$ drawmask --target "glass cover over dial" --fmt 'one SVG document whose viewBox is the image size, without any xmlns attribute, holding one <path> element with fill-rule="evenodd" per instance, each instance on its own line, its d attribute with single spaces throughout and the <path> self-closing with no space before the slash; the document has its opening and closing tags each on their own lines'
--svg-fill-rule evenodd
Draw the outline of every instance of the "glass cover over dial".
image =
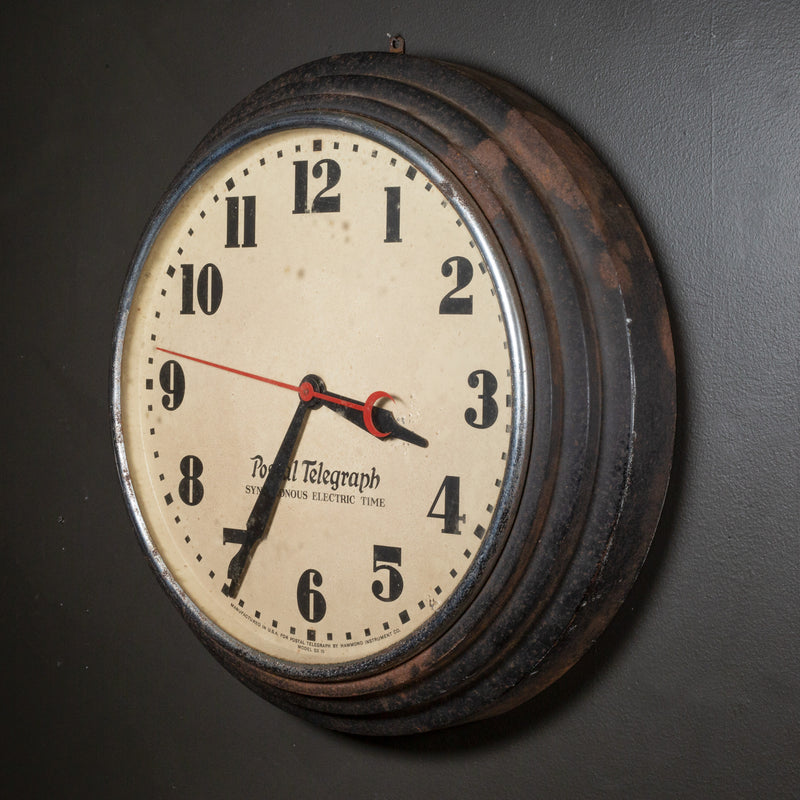
<svg viewBox="0 0 800 800">
<path fill-rule="evenodd" d="M 121 423 L 133 493 L 153 548 L 182 590 L 211 622 L 258 653 L 299 665 L 332 665 L 364 659 L 431 631 L 477 586 L 498 538 L 500 512 L 511 513 L 514 499 L 509 489 L 520 433 L 514 419 L 524 387 L 513 296 L 502 260 L 467 203 L 432 163 L 421 163 L 410 150 L 348 130 L 320 127 L 277 130 L 238 147 L 212 165 L 173 206 L 151 244 L 130 303 L 120 373 Z"/>
</svg>

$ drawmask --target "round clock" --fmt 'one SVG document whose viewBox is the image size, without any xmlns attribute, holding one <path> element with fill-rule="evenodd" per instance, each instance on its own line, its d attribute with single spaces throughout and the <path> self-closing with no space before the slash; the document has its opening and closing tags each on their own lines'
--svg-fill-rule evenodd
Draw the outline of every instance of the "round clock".
<svg viewBox="0 0 800 800">
<path fill-rule="evenodd" d="M 271 702 L 326 726 L 357 733 L 400 734 L 454 725 L 509 709 L 549 685 L 585 652 L 622 602 L 643 561 L 656 526 L 668 479 L 674 428 L 674 366 L 668 317 L 652 260 L 636 219 L 611 178 L 573 131 L 535 101 L 502 81 L 463 67 L 389 53 L 348 55 L 315 62 L 267 83 L 230 112 L 202 142 L 160 202 L 136 250 L 121 303 L 114 350 L 112 401 L 117 462 L 128 505 L 144 549 L 166 590 L 206 646 L 240 679 Z"/>
</svg>

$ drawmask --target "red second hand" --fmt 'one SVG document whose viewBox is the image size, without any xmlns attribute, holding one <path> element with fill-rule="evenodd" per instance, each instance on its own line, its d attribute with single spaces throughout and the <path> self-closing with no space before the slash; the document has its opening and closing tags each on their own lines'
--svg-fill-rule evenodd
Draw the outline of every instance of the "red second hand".
<svg viewBox="0 0 800 800">
<path fill-rule="evenodd" d="M 282 388 L 297 392 L 307 401 L 313 397 L 364 412 L 364 420 L 369 432 L 378 437 L 382 438 L 389 435 L 378 430 L 372 421 L 372 409 L 376 401 L 382 398 L 393 399 L 390 394 L 380 391 L 373 392 L 364 404 L 357 403 L 341 398 L 314 391 L 309 384 L 297 386 L 231 367 L 160 347 L 155 347 L 158 351 L 185 359 Z"/>
<path fill-rule="evenodd" d="M 229 372 L 283 388 L 298 392 L 300 391 L 300 387 L 296 386 L 258 375 L 196 357 L 170 350 L 157 346 L 157 350 L 165 353 Z"/>
</svg>

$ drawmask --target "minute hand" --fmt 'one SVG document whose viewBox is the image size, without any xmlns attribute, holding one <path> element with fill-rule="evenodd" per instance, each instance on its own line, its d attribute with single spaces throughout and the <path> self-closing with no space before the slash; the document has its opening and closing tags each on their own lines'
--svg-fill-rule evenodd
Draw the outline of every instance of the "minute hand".
<svg viewBox="0 0 800 800">
<path fill-rule="evenodd" d="M 369 396 L 366 402 L 362 403 L 327 391 L 315 395 L 318 401 L 361 429 L 380 438 L 393 437 L 421 447 L 428 447 L 428 441 L 422 437 L 400 425 L 395 419 L 391 411 L 374 405 L 379 398 L 391 398 L 390 394 L 383 392 L 376 392 Z"/>
<path fill-rule="evenodd" d="M 306 416 L 312 407 L 306 400 L 301 399 L 250 514 L 245 529 L 223 528 L 223 543 L 239 544 L 240 548 L 230 561 L 228 572 L 230 583 L 228 593 L 230 597 L 236 597 L 258 543 L 267 536 L 280 495 L 280 491 L 285 481 L 285 475 L 298 443 Z"/>
</svg>

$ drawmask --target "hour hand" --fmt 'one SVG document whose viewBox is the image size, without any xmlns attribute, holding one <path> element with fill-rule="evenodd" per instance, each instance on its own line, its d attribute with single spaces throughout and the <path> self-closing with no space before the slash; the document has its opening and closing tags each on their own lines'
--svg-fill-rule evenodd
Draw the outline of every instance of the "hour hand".
<svg viewBox="0 0 800 800">
<path fill-rule="evenodd" d="M 321 404 L 329 408 L 361 429 L 379 438 L 386 438 L 393 437 L 421 447 L 428 447 L 428 441 L 422 437 L 399 424 L 390 410 L 374 406 L 378 399 L 392 397 L 386 392 L 373 392 L 363 404 L 348 398 L 325 391 L 323 395 L 318 393 L 317 398 Z"/>
</svg>

